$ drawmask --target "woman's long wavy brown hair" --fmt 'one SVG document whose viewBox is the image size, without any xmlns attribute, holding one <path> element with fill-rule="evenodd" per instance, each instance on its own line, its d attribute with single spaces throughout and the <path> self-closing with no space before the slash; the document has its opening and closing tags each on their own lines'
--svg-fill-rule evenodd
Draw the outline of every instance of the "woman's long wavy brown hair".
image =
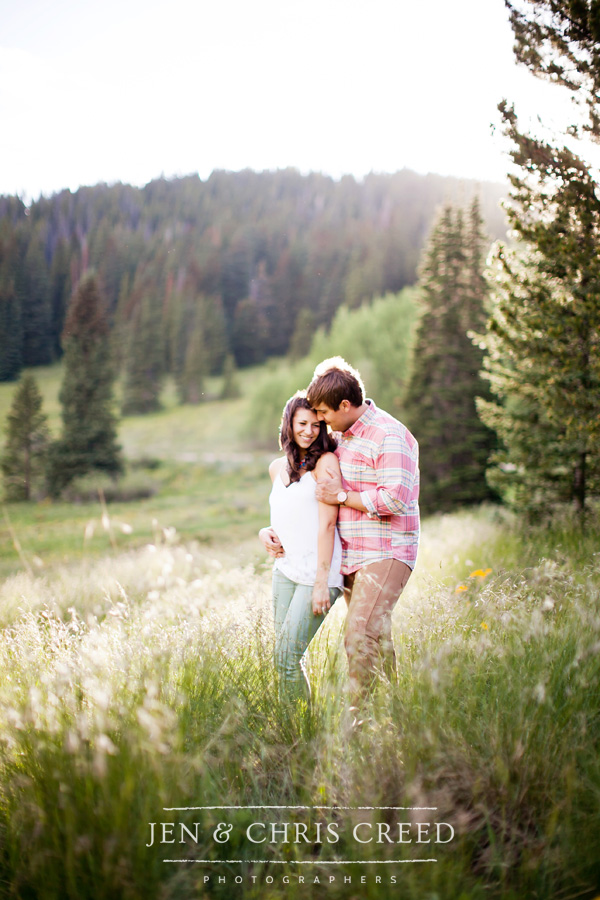
<svg viewBox="0 0 600 900">
<path fill-rule="evenodd" d="M 281 421 L 279 435 L 279 443 L 280 447 L 287 457 L 290 483 L 299 481 L 304 472 L 312 471 L 315 467 L 319 458 L 326 452 L 333 452 L 336 448 L 336 442 L 328 432 L 325 422 L 319 422 L 320 427 L 319 434 L 305 453 L 305 465 L 301 467 L 300 451 L 294 440 L 292 424 L 295 413 L 299 409 L 314 411 L 306 398 L 306 391 L 298 391 L 287 402 L 284 408 Z"/>
</svg>

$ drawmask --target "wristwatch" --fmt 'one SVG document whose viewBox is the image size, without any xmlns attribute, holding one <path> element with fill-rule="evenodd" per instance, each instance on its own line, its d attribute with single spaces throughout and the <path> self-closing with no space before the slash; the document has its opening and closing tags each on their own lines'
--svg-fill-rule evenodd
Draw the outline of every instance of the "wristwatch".
<svg viewBox="0 0 600 900">
<path fill-rule="evenodd" d="M 337 493 L 337 502 L 341 505 L 345 505 L 347 501 L 348 497 L 348 493 L 343 490 Z"/>
</svg>

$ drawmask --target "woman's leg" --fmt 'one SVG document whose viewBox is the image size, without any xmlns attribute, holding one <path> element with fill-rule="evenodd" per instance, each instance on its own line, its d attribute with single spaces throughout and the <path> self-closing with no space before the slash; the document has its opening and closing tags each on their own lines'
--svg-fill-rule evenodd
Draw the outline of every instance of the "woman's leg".
<svg viewBox="0 0 600 900">
<path fill-rule="evenodd" d="M 294 582 L 285 577 L 279 570 L 274 569 L 272 579 L 273 616 L 276 639 L 277 640 L 282 629 L 294 592 L 296 586 Z"/>
<path fill-rule="evenodd" d="M 312 586 L 295 584 L 275 570 L 273 580 L 274 618 L 276 638 L 275 649 L 275 663 L 279 673 L 281 685 L 287 694 L 294 697 L 310 697 L 310 688 L 304 671 L 300 663 L 303 654 L 325 618 L 324 614 L 314 615 L 312 611 Z M 339 594 L 338 589 L 331 589 L 330 594 L 332 604 Z"/>
</svg>

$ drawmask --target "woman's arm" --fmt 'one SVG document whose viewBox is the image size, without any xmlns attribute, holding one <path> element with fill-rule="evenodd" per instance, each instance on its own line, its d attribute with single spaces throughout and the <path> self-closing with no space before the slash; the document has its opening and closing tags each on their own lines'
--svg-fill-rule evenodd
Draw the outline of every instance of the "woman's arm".
<svg viewBox="0 0 600 900">
<path fill-rule="evenodd" d="M 286 555 L 285 552 L 277 535 L 273 528 L 271 526 L 260 529 L 258 536 L 268 554 L 276 558 Z"/>
<path fill-rule="evenodd" d="M 287 460 L 286 457 L 278 457 L 271 462 L 269 466 L 269 474 L 273 483 L 275 479 L 280 474 L 283 467 Z"/>
<path fill-rule="evenodd" d="M 312 596 L 313 612 L 317 615 L 330 608 L 330 602 L 328 582 L 334 547 L 335 532 L 338 510 L 337 506 L 333 506 L 322 502 L 318 503 L 319 520 L 317 546 L 317 574 Z M 328 453 L 320 458 L 315 469 L 315 474 L 318 479 L 322 478 L 327 466 L 339 473 L 339 463 L 334 454 Z"/>
<path fill-rule="evenodd" d="M 325 503 L 335 506 L 339 506 L 338 494 L 344 489 L 343 487 L 341 473 L 338 462 L 336 471 L 330 464 L 324 471 L 322 477 L 319 478 L 316 495 L 319 502 Z M 362 512 L 368 513 L 369 511 L 362 501 L 361 493 L 358 491 L 346 491 L 347 498 L 344 504 L 346 507 L 350 507 Z"/>
<path fill-rule="evenodd" d="M 284 550 L 274 529 L 269 526 L 260 529 L 258 537 L 268 553 L 275 558 L 280 557 L 285 555 Z M 286 461 L 286 457 L 279 457 L 272 461 L 269 467 L 269 473 L 272 482 L 279 476 L 282 468 Z"/>
</svg>

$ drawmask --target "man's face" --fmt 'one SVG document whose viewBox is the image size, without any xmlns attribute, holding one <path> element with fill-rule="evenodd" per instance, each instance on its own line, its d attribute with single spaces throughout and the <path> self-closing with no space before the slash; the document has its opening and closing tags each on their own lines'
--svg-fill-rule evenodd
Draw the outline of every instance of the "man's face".
<svg viewBox="0 0 600 900">
<path fill-rule="evenodd" d="M 340 407 L 335 411 L 323 403 L 318 404 L 315 411 L 319 420 L 325 422 L 332 431 L 343 432 L 347 430 L 353 423 L 355 419 L 349 411 L 351 404 L 346 400 L 342 400 Z"/>
</svg>

